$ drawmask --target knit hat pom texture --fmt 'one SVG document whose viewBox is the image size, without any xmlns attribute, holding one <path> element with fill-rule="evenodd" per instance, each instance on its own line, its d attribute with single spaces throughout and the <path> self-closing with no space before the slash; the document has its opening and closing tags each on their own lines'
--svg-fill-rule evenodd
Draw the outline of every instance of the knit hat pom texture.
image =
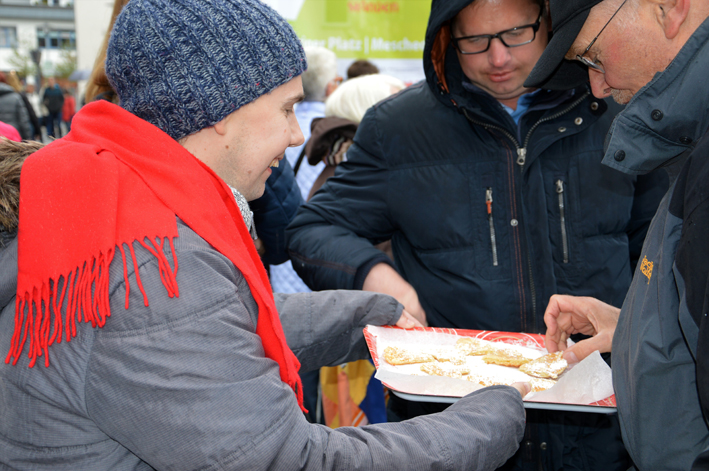
<svg viewBox="0 0 709 471">
<path fill-rule="evenodd" d="M 213 125 L 238 109 L 303 73 L 307 66 L 302 46 L 291 26 L 271 8 L 255 0 L 130 0 L 115 22 L 107 50 L 106 73 L 124 109 L 155 125 L 176 140 Z"/>
</svg>

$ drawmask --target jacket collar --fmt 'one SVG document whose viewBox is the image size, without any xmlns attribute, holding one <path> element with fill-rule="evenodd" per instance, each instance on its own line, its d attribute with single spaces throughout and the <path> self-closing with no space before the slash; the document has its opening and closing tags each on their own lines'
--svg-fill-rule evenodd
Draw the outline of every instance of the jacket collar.
<svg viewBox="0 0 709 471">
<path fill-rule="evenodd" d="M 609 133 L 604 164 L 629 174 L 645 174 L 661 166 L 693 146 L 709 128 L 709 89 L 706 85 L 706 78 L 709 71 L 709 18 L 697 29 L 665 71 L 657 73 L 653 79 L 636 94 L 612 125 Z"/>
</svg>

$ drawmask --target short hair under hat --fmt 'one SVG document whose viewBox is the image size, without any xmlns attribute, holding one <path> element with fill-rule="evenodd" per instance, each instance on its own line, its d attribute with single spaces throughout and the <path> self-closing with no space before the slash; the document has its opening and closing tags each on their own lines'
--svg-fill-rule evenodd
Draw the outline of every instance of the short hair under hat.
<svg viewBox="0 0 709 471">
<path fill-rule="evenodd" d="M 302 46 L 291 26 L 271 8 L 256 0 L 130 0 L 115 22 L 107 50 L 106 73 L 120 100 L 121 107 L 158 127 L 176 140 L 215 124 L 236 110 L 303 73 L 307 66 Z"/>
<path fill-rule="evenodd" d="M 556 90 L 572 89 L 588 81 L 588 68 L 579 62 L 566 60 L 564 56 L 568 51 L 584 25 L 591 9 L 603 0 L 550 0 L 550 11 L 553 34 L 545 50 L 524 83 L 526 87 L 542 88 Z"/>
</svg>

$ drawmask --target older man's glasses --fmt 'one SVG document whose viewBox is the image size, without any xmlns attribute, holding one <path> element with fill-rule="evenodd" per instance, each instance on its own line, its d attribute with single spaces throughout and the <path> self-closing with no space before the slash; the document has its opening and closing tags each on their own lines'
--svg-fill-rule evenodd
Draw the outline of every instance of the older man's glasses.
<svg viewBox="0 0 709 471">
<path fill-rule="evenodd" d="M 593 60 L 586 57 L 585 56 L 608 25 L 617 14 L 620 10 L 627 0 L 624 0 L 619 7 L 600 31 L 597 35 L 591 42 L 581 55 L 576 55 L 576 59 L 586 65 L 592 69 L 600 72 L 605 73 L 604 69 L 597 63 Z"/>
<path fill-rule="evenodd" d="M 539 17 L 535 23 L 516 27 L 493 34 L 468 36 L 457 38 L 451 35 L 451 38 L 457 50 L 462 54 L 477 54 L 485 52 L 489 49 L 492 39 L 498 38 L 504 46 L 509 48 L 521 46 L 533 42 L 540 25 L 542 14 L 541 12 Z"/>
</svg>

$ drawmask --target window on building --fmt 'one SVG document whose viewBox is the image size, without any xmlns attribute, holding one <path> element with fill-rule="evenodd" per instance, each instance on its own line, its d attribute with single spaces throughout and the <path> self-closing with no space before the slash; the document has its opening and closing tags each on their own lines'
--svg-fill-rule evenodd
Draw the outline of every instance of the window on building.
<svg viewBox="0 0 709 471">
<path fill-rule="evenodd" d="M 68 30 L 52 30 L 46 31 L 43 29 L 37 29 L 38 46 L 41 48 L 54 49 L 75 49 L 76 45 L 75 32 Z"/>
<path fill-rule="evenodd" d="M 0 47 L 8 48 L 12 48 L 17 47 L 17 31 L 15 27 L 10 27 L 0 26 Z"/>
</svg>

